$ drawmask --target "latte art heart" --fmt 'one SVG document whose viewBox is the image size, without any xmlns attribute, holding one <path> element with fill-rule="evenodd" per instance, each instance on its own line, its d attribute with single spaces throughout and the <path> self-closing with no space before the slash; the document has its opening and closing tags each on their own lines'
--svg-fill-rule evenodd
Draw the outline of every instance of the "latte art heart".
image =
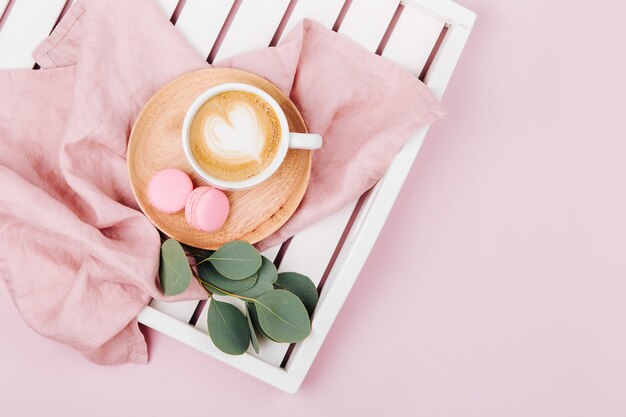
<svg viewBox="0 0 626 417">
<path fill-rule="evenodd" d="M 189 144 L 195 160 L 208 174 L 219 179 L 229 181 L 240 181 L 257 175 L 268 167 L 277 154 L 281 143 L 281 126 L 277 115 L 272 106 L 260 97 L 251 93 L 240 91 L 226 91 L 210 98 L 201 106 L 192 120 L 189 133 Z"/>
<path fill-rule="evenodd" d="M 265 134 L 260 126 L 254 109 L 246 103 L 235 103 L 228 111 L 225 118 L 218 114 L 213 114 L 208 116 L 205 124 L 204 133 L 204 138 L 208 149 L 217 156 L 225 159 L 234 161 L 255 160 L 260 162 L 263 149 L 264 149 L 266 140 Z"/>
</svg>

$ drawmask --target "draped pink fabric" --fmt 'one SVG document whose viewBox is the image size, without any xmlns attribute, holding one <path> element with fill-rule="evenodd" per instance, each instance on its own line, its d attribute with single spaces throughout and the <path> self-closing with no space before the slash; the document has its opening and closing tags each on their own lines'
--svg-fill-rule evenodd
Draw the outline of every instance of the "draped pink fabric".
<svg viewBox="0 0 626 417">
<path fill-rule="evenodd" d="M 90 360 L 101 364 L 142 363 L 147 361 L 146 344 L 135 317 L 152 297 L 168 301 L 206 298 L 204 293 L 195 282 L 187 292 L 173 298 L 161 295 L 157 282 L 160 240 L 156 229 L 140 212 L 130 190 L 125 159 L 127 141 L 134 120 L 150 96 L 164 84 L 188 72 L 209 66 L 185 41 L 151 0 L 77 0 L 50 36 L 33 53 L 42 70 L 0 70 L 0 273 L 23 318 L 36 332 L 76 348 Z M 266 48 L 215 64 L 221 67 L 234 67 L 257 73 L 279 86 L 299 106 L 311 132 L 320 133 L 326 141 L 322 150 L 316 152 L 310 186 L 298 211 L 283 228 L 260 245 L 267 246 L 282 242 L 302 228 L 352 202 L 380 178 L 404 142 L 420 128 L 444 115 L 443 109 L 424 84 L 398 66 L 361 48 L 347 39 L 311 21 L 303 21 L 275 48 Z"/>
</svg>

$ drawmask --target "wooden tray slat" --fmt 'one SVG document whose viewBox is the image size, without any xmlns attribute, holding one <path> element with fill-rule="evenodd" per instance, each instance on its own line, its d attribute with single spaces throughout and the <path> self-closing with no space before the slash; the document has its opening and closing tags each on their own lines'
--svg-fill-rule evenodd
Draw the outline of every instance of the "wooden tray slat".
<svg viewBox="0 0 626 417">
<path fill-rule="evenodd" d="M 319 221 L 298 233 L 292 240 L 280 264 L 279 272 L 298 272 L 308 276 L 318 286 L 328 266 L 357 203 L 356 201 L 349 204 L 334 214 Z"/>
<path fill-rule="evenodd" d="M 302 19 L 307 18 L 311 19 L 329 28 L 332 28 L 344 4 L 344 0 L 298 0 L 283 31 L 283 36 L 291 30 L 295 24 L 299 23 Z"/>
<path fill-rule="evenodd" d="M 176 23 L 176 27 L 198 52 L 202 57 L 207 58 L 217 38 L 232 7 L 234 0 L 187 0 L 182 10 Z"/>
<path fill-rule="evenodd" d="M 167 18 L 168 19 L 170 19 L 178 3 L 178 0 L 157 0 L 157 2 L 163 11 Z"/>
<path fill-rule="evenodd" d="M 339 32 L 349 37 L 366 48 L 372 51 L 376 51 L 399 4 L 399 1 L 389 0 L 353 0 L 342 22 Z"/>
<path fill-rule="evenodd" d="M 2 16 L 4 11 L 5 11 L 7 4 L 8 6 L 9 0 L 0 0 L 0 17 Z"/>
<path fill-rule="evenodd" d="M 265 47 L 269 45 L 276 31 L 289 4 L 289 0 L 244 0 L 240 5 L 233 21 L 228 30 L 215 58 L 216 62 L 223 59 L 260 48 Z"/>
<path fill-rule="evenodd" d="M 153 299 L 150 304 L 151 306 L 164 313 L 170 316 L 175 318 L 184 323 L 189 323 L 190 320 L 198 304 L 197 300 L 184 301 L 172 302 L 167 302 Z"/>
<path fill-rule="evenodd" d="M 419 76 L 444 26 L 443 22 L 431 15 L 425 14 L 424 11 L 416 7 L 412 4 L 408 2 L 405 6 L 381 55 L 401 65 L 415 75 Z"/>
<path fill-rule="evenodd" d="M 58 18 L 66 2 L 65 0 L 20 0 L 14 2 L 4 26 L 0 32 L 0 69 L 19 68 L 32 68 L 34 64 L 31 51 L 49 34 Z"/>
</svg>

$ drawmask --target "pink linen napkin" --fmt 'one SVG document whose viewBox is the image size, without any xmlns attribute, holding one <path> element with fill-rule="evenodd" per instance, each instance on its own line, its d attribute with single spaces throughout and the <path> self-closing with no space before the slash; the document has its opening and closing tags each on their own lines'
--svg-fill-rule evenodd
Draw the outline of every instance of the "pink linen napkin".
<svg viewBox="0 0 626 417">
<path fill-rule="evenodd" d="M 0 70 L 0 273 L 19 311 L 36 332 L 76 348 L 90 360 L 100 364 L 146 363 L 148 350 L 135 318 L 152 297 L 168 301 L 207 298 L 196 282 L 184 293 L 175 297 L 162 296 L 157 281 L 160 242 L 157 231 L 139 210 L 129 186 L 125 157 L 127 141 L 133 122 L 144 104 L 159 87 L 183 74 L 209 66 L 183 39 L 151 0 L 77 0 L 50 36 L 33 53 L 42 70 Z M 239 68 L 257 73 L 280 87 L 299 107 L 311 132 L 320 133 L 325 139 L 324 147 L 315 153 L 311 182 L 300 208 L 285 226 L 260 244 L 265 247 L 282 242 L 306 226 L 352 202 L 380 178 L 404 142 L 420 128 L 444 115 L 443 109 L 424 84 L 398 66 L 361 48 L 347 39 L 311 21 L 304 21 L 285 37 L 278 47 L 267 48 L 220 62 L 215 66 Z"/>
</svg>

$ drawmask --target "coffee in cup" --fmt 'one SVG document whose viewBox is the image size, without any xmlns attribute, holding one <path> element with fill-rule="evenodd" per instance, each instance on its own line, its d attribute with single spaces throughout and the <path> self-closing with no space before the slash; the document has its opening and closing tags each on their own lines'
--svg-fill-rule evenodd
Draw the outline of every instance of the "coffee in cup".
<svg viewBox="0 0 626 417">
<path fill-rule="evenodd" d="M 216 187 L 227 190 L 239 190 L 249 188 L 258 184 L 270 177 L 280 166 L 290 148 L 305 149 L 319 149 L 322 144 L 322 138 L 315 134 L 290 133 L 286 116 L 276 101 L 264 91 L 256 87 L 242 83 L 227 83 L 210 88 L 196 98 L 185 115 L 182 135 L 184 152 L 193 169 L 207 182 Z"/>
</svg>

